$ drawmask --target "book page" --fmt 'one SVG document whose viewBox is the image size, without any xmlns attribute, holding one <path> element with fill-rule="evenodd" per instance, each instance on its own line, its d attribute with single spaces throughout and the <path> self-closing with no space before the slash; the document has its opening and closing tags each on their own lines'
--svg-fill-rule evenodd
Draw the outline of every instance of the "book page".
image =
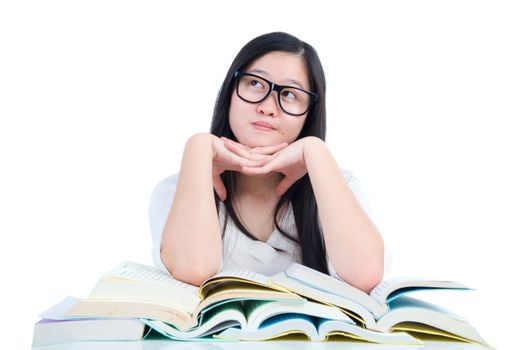
<svg viewBox="0 0 527 350">
<path fill-rule="evenodd" d="M 128 261 L 125 261 L 116 267 L 104 273 L 104 277 L 121 278 L 168 285 L 180 287 L 194 294 L 198 293 L 198 287 L 180 281 L 174 278 L 170 275 L 154 267 Z"/>
<path fill-rule="evenodd" d="M 390 293 L 404 286 L 411 284 L 419 285 L 427 281 L 426 279 L 422 278 L 411 277 L 405 276 L 400 276 L 385 280 L 375 287 L 369 294 L 380 303 L 384 303 L 388 302 L 387 298 Z"/>
<path fill-rule="evenodd" d="M 396 277 L 383 281 L 370 292 L 370 295 L 381 304 L 386 304 L 407 293 L 421 290 L 438 289 L 468 289 L 467 287 L 457 282 L 445 280 L 433 280 L 429 279 L 404 276 Z"/>
<path fill-rule="evenodd" d="M 399 282 L 399 278 L 394 279 L 384 280 L 375 287 L 370 291 L 370 296 L 372 297 L 380 303 L 384 304 L 385 303 L 386 303 L 385 297 L 387 292 L 392 289 L 393 286 Z"/>
<path fill-rule="evenodd" d="M 273 286 L 270 282 L 268 276 L 252 271 L 246 269 L 238 268 L 239 269 L 234 269 L 223 271 L 221 271 L 214 276 L 213 279 L 224 278 L 237 278 L 252 281 L 263 285 L 272 287 Z"/>
<path fill-rule="evenodd" d="M 298 263 L 294 263 L 287 268 L 285 272 L 287 278 L 301 284 L 303 284 L 319 290 L 325 293 L 337 295 L 359 304 L 369 310 L 376 318 L 381 316 L 386 311 L 385 307 L 363 291 L 345 282 Z"/>
<path fill-rule="evenodd" d="M 267 288 L 276 290 L 278 288 L 270 282 L 270 278 L 268 276 L 249 270 L 238 268 L 240 269 L 234 269 L 221 271 L 212 277 L 203 282 L 199 289 L 199 295 L 202 300 L 213 294 L 222 290 L 246 288 L 250 288 L 250 286 L 254 286 L 257 288 Z"/>
</svg>

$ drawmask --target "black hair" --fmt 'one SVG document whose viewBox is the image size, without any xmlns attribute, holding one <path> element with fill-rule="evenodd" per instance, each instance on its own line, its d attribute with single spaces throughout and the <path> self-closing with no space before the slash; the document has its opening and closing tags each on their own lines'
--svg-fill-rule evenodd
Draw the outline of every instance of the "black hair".
<svg viewBox="0 0 527 350">
<path fill-rule="evenodd" d="M 308 112 L 304 125 L 297 139 L 312 135 L 325 141 L 326 123 L 325 96 L 326 86 L 324 72 L 320 61 L 314 48 L 308 44 L 289 34 L 281 32 L 274 32 L 259 36 L 247 43 L 233 60 L 218 94 L 213 113 L 210 132 L 219 137 L 223 136 L 235 140 L 236 139 L 229 125 L 229 119 L 230 103 L 235 81 L 234 76 L 237 71 L 242 71 L 255 60 L 271 52 L 284 52 L 298 55 L 303 58 L 307 72 L 310 90 L 318 95 L 318 99 Z M 277 229 L 286 237 L 298 243 L 301 248 L 302 264 L 328 274 L 325 245 L 318 219 L 318 208 L 308 173 L 292 185 L 280 199 L 275 208 L 274 219 Z M 253 239 L 257 240 L 240 221 L 234 209 L 232 201 L 236 188 L 236 177 L 234 172 L 226 171 L 220 175 L 227 191 L 227 196 L 224 201 L 225 209 L 225 223 L 223 229 L 224 235 L 228 215 L 242 232 Z M 279 209 L 290 201 L 292 207 L 298 235 L 298 240 L 279 226 L 278 217 Z M 216 207 L 219 213 L 219 198 L 215 192 L 215 199 Z"/>
</svg>

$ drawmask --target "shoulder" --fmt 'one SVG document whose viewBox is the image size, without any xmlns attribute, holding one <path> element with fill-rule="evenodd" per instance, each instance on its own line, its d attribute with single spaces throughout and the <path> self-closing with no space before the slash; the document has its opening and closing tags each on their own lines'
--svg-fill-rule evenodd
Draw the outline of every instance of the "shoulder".
<svg viewBox="0 0 527 350">
<path fill-rule="evenodd" d="M 151 195 L 150 200 L 150 208 L 157 209 L 163 207 L 170 206 L 176 189 L 179 176 L 179 173 L 176 173 L 165 178 L 158 183 L 154 188 Z"/>
<path fill-rule="evenodd" d="M 345 178 L 347 182 L 351 182 L 350 181 L 355 179 L 355 178 L 352 172 L 348 170 L 343 168 L 339 168 L 343 177 Z"/>
<path fill-rule="evenodd" d="M 154 191 L 154 192 L 157 190 L 169 188 L 177 184 L 179 176 L 179 173 L 175 173 L 167 177 L 162 180 L 155 186 Z"/>
<path fill-rule="evenodd" d="M 354 192 L 360 190 L 362 191 L 362 186 L 358 178 L 350 171 L 346 169 L 342 168 L 340 168 L 341 173 L 346 182 L 351 188 Z"/>
<path fill-rule="evenodd" d="M 179 172 L 167 177 L 161 180 L 154 188 L 151 195 L 150 200 L 150 210 L 151 212 L 160 210 L 168 213 L 169 208 L 171 207 L 176 190 L 179 178 Z M 219 201 L 219 208 L 220 214 L 223 214 L 224 208 L 223 202 Z"/>
<path fill-rule="evenodd" d="M 351 190 L 361 205 L 368 215 L 371 215 L 371 213 L 368 196 L 363 186 L 357 177 L 350 171 L 341 167 L 340 169 L 343 177 Z"/>
</svg>

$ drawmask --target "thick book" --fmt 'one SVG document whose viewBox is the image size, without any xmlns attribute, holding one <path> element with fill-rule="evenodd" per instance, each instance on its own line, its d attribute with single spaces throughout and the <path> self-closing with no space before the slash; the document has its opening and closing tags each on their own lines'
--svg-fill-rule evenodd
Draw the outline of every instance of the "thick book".
<svg viewBox="0 0 527 350">
<path fill-rule="evenodd" d="M 131 318 L 81 318 L 71 319 L 65 318 L 64 313 L 80 301 L 72 297 L 68 297 L 39 315 L 43 318 L 35 324 L 32 345 L 37 346 L 82 341 L 132 341 L 141 340 L 149 329 L 142 320 Z"/>
<path fill-rule="evenodd" d="M 71 317 L 105 317 L 138 318 L 160 333 L 174 339 L 187 340 L 215 337 L 219 339 L 268 339 L 277 337 L 285 332 L 302 333 L 313 339 L 325 339 L 333 334 L 346 335 L 350 337 L 379 343 L 418 344 L 419 334 L 434 334 L 454 339 L 487 344 L 468 322 L 449 311 L 407 296 L 409 292 L 418 289 L 468 289 L 463 285 L 449 281 L 430 281 L 419 279 L 400 279 L 383 281 L 368 294 L 344 282 L 299 264 L 293 264 L 284 271 L 272 276 L 267 276 L 244 270 L 223 271 L 205 281 L 201 286 L 197 287 L 178 281 L 168 274 L 152 267 L 131 262 L 124 262 L 115 268 L 103 274 L 88 297 L 75 305 L 65 315 Z"/>
<path fill-rule="evenodd" d="M 56 320 L 42 319 L 35 324 L 33 338 L 33 346 L 38 346 L 71 342 L 86 341 L 134 341 L 143 339 L 145 327 L 145 323 L 138 319 L 113 319 L 85 318 L 77 320 Z"/>
</svg>

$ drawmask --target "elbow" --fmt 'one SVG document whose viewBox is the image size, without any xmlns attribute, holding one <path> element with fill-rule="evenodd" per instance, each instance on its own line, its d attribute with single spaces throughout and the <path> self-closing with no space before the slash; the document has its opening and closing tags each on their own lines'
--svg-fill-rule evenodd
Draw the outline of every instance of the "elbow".
<svg viewBox="0 0 527 350">
<path fill-rule="evenodd" d="M 383 280 L 384 270 L 382 264 L 379 266 L 370 266 L 362 270 L 361 272 L 353 274 L 349 273 L 341 276 L 344 281 L 361 290 L 367 293 L 371 293 L 369 292 Z"/>
<path fill-rule="evenodd" d="M 365 276 L 364 277 L 359 286 L 360 289 L 369 294 L 374 287 L 381 283 L 383 276 L 383 269 L 381 268 L 379 269 L 374 269 L 374 270 L 370 272 Z"/>
<path fill-rule="evenodd" d="M 194 285 L 199 286 L 206 280 L 219 272 L 221 265 L 221 260 L 217 263 L 208 263 L 204 261 L 187 261 L 183 262 L 169 259 L 165 260 L 162 255 L 163 263 L 171 275 L 176 279 L 182 282 Z"/>
<path fill-rule="evenodd" d="M 198 266 L 193 266 L 192 268 L 180 269 L 182 268 L 176 269 L 172 267 L 167 267 L 172 276 L 176 279 L 185 283 L 191 284 L 195 286 L 199 286 L 205 281 L 209 278 L 215 275 L 219 270 L 205 268 Z"/>
<path fill-rule="evenodd" d="M 219 267 L 213 267 L 203 264 L 185 264 L 188 266 L 180 266 L 170 265 L 166 266 L 171 275 L 176 279 L 183 282 L 197 286 L 200 286 L 204 281 L 218 273 Z"/>
</svg>

